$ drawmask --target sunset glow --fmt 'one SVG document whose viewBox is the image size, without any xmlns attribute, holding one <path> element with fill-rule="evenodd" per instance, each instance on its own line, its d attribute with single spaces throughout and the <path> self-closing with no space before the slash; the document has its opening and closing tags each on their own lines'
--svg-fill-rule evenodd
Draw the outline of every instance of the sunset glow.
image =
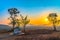
<svg viewBox="0 0 60 40">
<path fill-rule="evenodd" d="M 41 14 L 37 16 L 37 15 L 33 17 L 32 15 L 28 15 L 28 19 L 30 19 L 30 23 L 28 24 L 37 25 L 51 25 L 48 19 L 47 18 L 48 14 L 52 12 L 48 11 L 49 12 L 45 11 L 45 13 L 43 10 L 42 14 Z M 7 17 L 5 20 L 0 21 L 0 24 L 8 24 L 9 26 L 10 19 L 9 21 Z M 59 15 L 58 14 L 58 19 L 60 19 Z M 30 17 L 29 18 L 29 16 L 30 16 Z"/>
<path fill-rule="evenodd" d="M 50 1 L 46 0 L 48 1 L 43 0 L 45 1 L 41 0 L 40 1 L 38 0 L 33 1 L 35 0 L 28 0 L 30 1 L 26 0 L 8 0 L 10 1 L 6 0 L 6 2 L 4 1 L 0 1 L 0 6 L 1 4 L 0 8 L 1 6 L 0 13 L 0 24 L 8 24 L 10 21 L 8 19 L 10 15 L 9 16 L 8 9 L 11 8 L 16 8 L 20 11 L 20 15 L 21 14 L 24 16 L 28 15 L 28 19 L 30 19 L 30 23 L 28 24 L 39 25 L 50 25 L 50 23 L 47 18 L 47 16 L 51 13 L 57 13 L 58 15 L 58 19 L 60 19 L 59 15 L 60 16 L 59 12 L 60 14 L 60 3 L 59 5 L 60 2 L 60 1 L 55 1 L 57 0 L 53 1 L 53 0 Z M 6 4 L 7 5 L 4 4 L 5 2 Z M 56 5 L 57 3 L 58 5 Z M 13 2 L 14 2 L 14 3 L 13 4 Z"/>
</svg>

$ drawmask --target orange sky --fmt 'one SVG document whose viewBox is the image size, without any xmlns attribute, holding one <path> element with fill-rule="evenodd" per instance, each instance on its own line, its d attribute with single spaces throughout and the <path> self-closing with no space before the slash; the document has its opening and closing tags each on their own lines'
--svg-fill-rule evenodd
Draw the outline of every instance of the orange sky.
<svg viewBox="0 0 60 40">
<path fill-rule="evenodd" d="M 48 24 L 49 23 L 46 17 L 47 16 L 41 15 L 43 16 L 34 17 L 30 17 L 30 23 L 29 24 L 37 25 Z M 8 24 L 10 22 L 7 18 L 5 19 L 4 20 L 0 22 L 0 24 Z"/>
<path fill-rule="evenodd" d="M 9 24 L 10 21 L 7 19 L 3 19 L 5 20 L 0 21 L 0 24 Z"/>
<path fill-rule="evenodd" d="M 48 15 L 50 15 L 48 14 L 52 12 L 48 11 L 46 12 L 42 12 L 42 13 L 37 15 L 33 17 L 34 16 L 27 17 L 30 19 L 30 23 L 28 24 L 39 25 L 50 25 L 50 23 L 47 18 Z M 7 18 L 1 21 L 0 20 L 0 24 L 8 24 L 10 22 Z M 58 12 L 58 19 L 60 19 L 60 14 Z"/>
<path fill-rule="evenodd" d="M 39 18 L 30 18 L 30 23 L 28 24 L 39 25 L 50 25 L 50 23 L 46 17 L 47 16 L 43 16 Z M 0 24 L 8 24 L 10 21 L 6 19 L 5 20 L 0 22 Z"/>
</svg>

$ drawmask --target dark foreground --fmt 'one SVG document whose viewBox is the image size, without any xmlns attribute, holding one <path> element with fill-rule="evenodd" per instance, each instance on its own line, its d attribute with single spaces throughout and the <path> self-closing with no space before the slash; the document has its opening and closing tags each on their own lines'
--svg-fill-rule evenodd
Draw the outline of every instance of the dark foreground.
<svg viewBox="0 0 60 40">
<path fill-rule="evenodd" d="M 60 40 L 60 32 L 56 32 L 51 30 L 33 30 L 29 31 L 26 31 L 26 34 L 24 35 L 13 35 L 11 36 L 9 35 L 10 36 L 6 35 L 8 37 L 4 37 L 0 38 L 0 40 Z"/>
</svg>

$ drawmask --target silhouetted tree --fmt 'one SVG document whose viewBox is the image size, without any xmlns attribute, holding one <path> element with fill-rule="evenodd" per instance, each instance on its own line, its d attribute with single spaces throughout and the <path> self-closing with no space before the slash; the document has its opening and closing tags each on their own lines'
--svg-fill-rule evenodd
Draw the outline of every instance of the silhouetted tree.
<svg viewBox="0 0 60 40">
<path fill-rule="evenodd" d="M 19 27 L 21 23 L 22 22 L 18 19 L 17 18 L 16 23 L 17 27 Z"/>
<path fill-rule="evenodd" d="M 25 33 L 25 29 L 26 25 L 31 21 L 26 17 L 28 16 L 22 17 L 24 16 L 20 15 L 22 24 L 23 24 L 24 30 Z"/>
<path fill-rule="evenodd" d="M 11 24 L 13 25 L 13 29 L 14 29 L 16 22 L 16 18 L 18 13 L 19 15 L 19 11 L 15 8 L 10 8 L 9 10 L 8 8 L 9 15 L 10 13 Z"/>
<path fill-rule="evenodd" d="M 55 13 L 51 13 L 48 15 L 48 19 L 51 23 L 52 22 L 54 29 L 55 32 L 56 30 L 56 23 L 58 22 L 57 17 L 59 16 Z"/>
</svg>

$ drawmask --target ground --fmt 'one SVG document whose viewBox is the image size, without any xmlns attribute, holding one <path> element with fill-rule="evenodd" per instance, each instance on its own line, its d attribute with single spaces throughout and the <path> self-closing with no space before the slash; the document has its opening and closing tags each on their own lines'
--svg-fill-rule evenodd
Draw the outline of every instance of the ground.
<svg viewBox="0 0 60 40">
<path fill-rule="evenodd" d="M 9 35 L 9 33 L 0 34 L 0 40 L 60 40 L 60 32 L 58 31 L 45 30 L 32 30 L 30 31 L 30 30 L 25 32 L 27 33 L 24 35 L 11 35 L 13 36 Z"/>
</svg>

